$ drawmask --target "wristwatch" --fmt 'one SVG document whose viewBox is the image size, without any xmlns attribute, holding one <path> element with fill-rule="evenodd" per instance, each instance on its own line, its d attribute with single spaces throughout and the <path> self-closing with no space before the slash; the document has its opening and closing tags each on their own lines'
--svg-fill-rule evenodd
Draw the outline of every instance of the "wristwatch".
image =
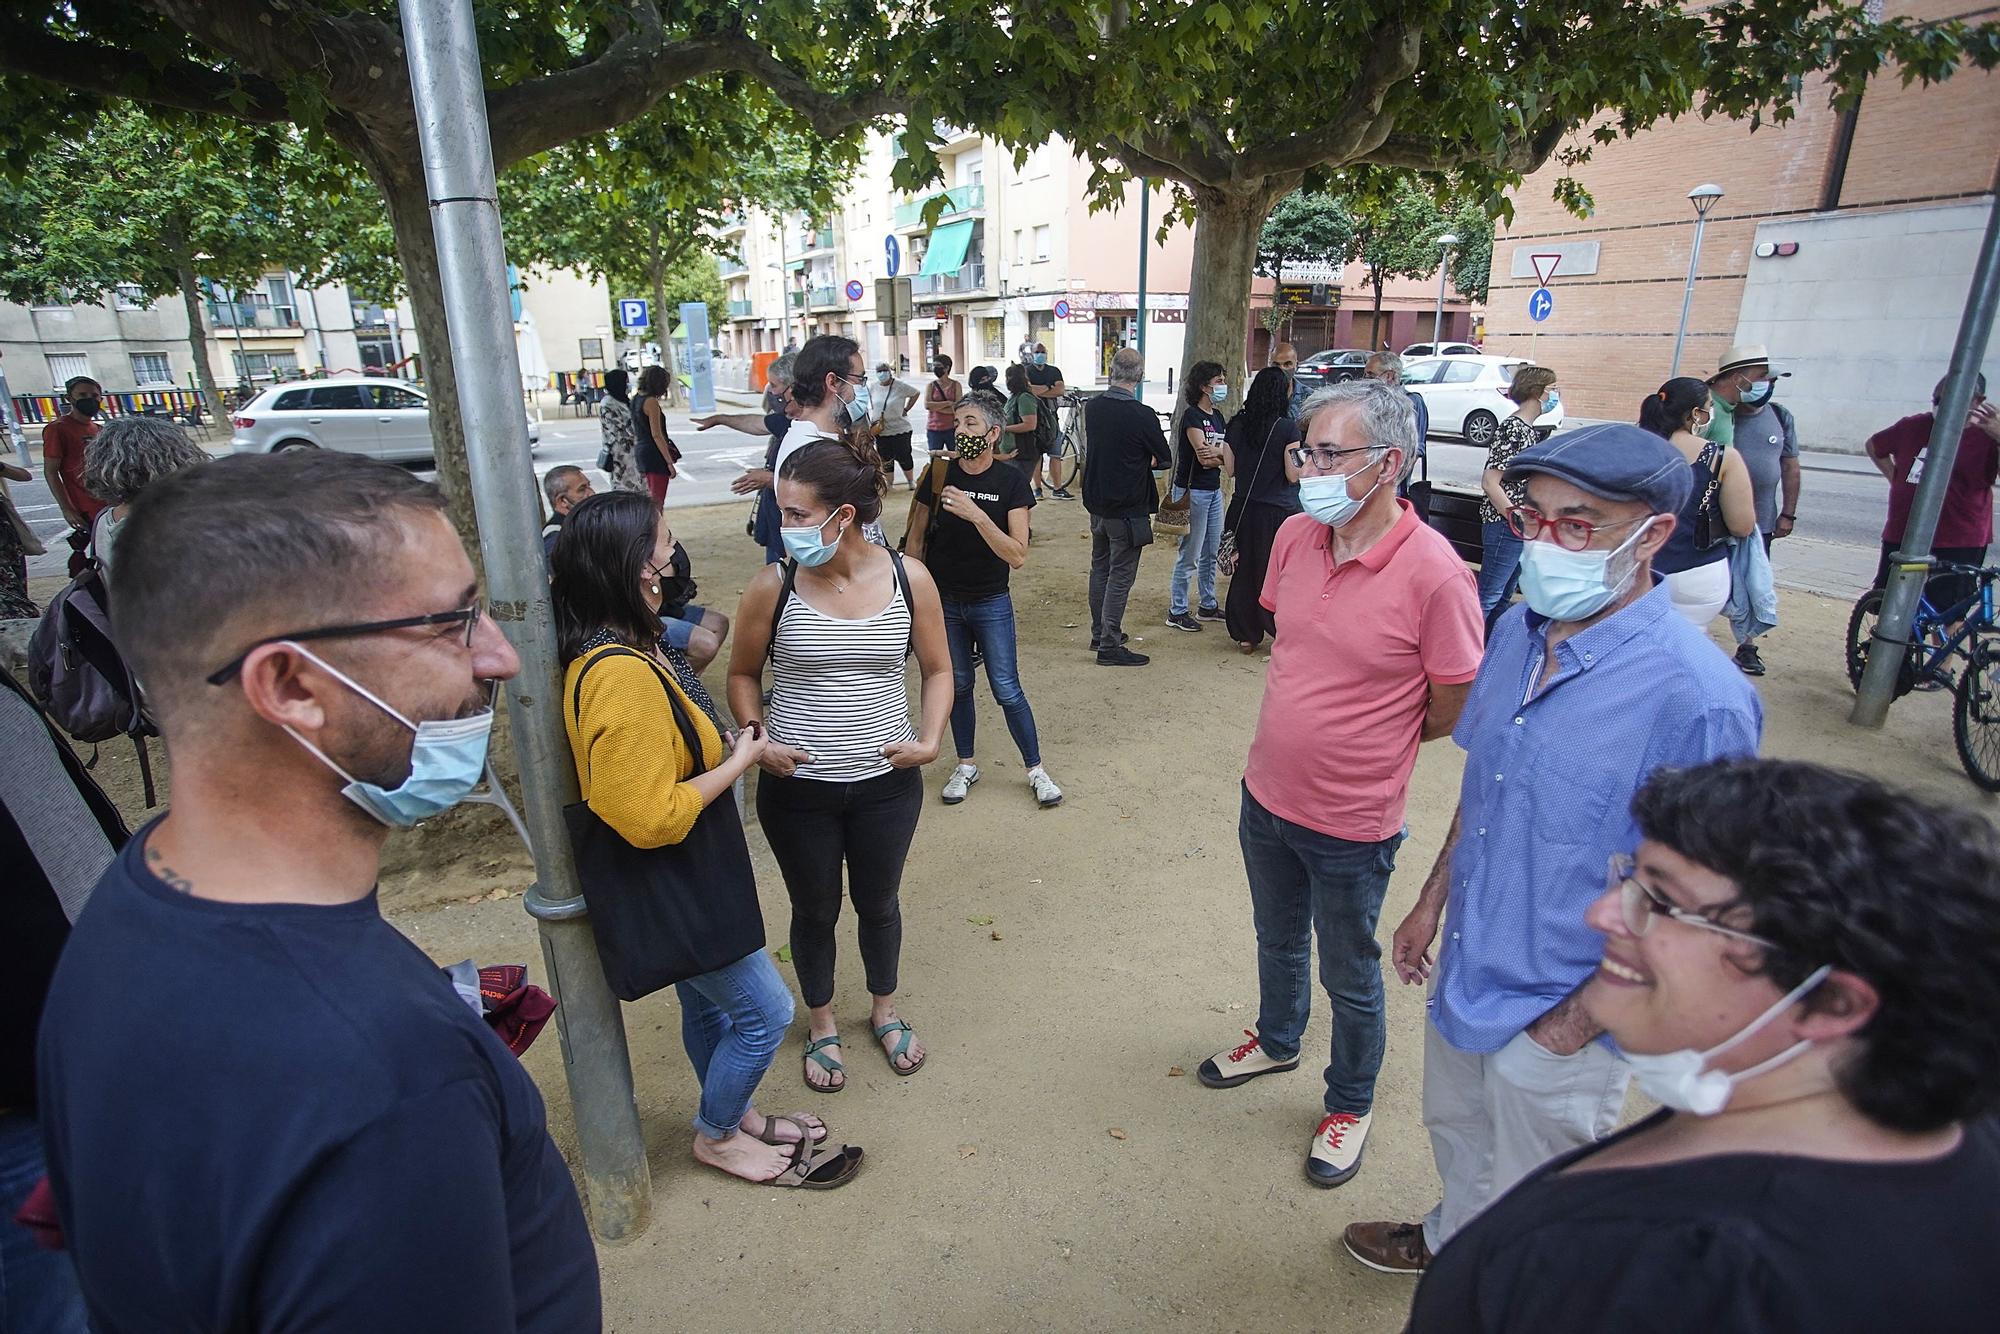
<svg viewBox="0 0 2000 1334">
<path fill-rule="evenodd" d="M 1797 515 L 1793 513 L 1781 513 L 1778 517 L 1796 522 Z"/>
</svg>

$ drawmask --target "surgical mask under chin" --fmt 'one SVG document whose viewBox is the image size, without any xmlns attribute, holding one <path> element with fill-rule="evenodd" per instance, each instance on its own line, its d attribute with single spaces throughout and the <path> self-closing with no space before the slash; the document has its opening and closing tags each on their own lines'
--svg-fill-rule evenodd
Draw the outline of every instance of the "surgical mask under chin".
<svg viewBox="0 0 2000 1334">
<path fill-rule="evenodd" d="M 1739 406 L 1746 408 L 1758 408 L 1768 403 L 1774 395 L 1776 382 L 1769 380 L 1754 383 L 1742 390 L 1739 396 Z"/>
<path fill-rule="evenodd" d="M 289 726 L 284 730 L 347 783 L 341 793 L 385 826 L 407 829 L 474 796 L 474 790 L 489 771 L 487 757 L 494 714 L 490 707 L 466 717 L 415 723 L 363 686 L 295 642 L 289 645 L 415 734 L 408 776 L 393 789 L 356 778 L 318 747 Z M 501 806 L 520 831 L 521 823 L 494 782 L 490 790 L 475 799 Z"/>
<path fill-rule="evenodd" d="M 1301 479 L 1299 483 L 1300 502 L 1303 510 L 1317 521 L 1336 529 L 1343 526 L 1354 518 L 1383 482 L 1381 478 L 1359 498 L 1350 495 L 1347 488 L 1350 478 L 1342 476 L 1314 476 Z"/>
<path fill-rule="evenodd" d="M 799 527 L 784 527 L 780 529 L 782 541 L 789 556 L 802 566 L 816 567 L 830 560 L 846 530 L 845 524 L 830 542 L 824 539 L 823 533 L 827 520 L 818 525 Z"/>
<path fill-rule="evenodd" d="M 1637 561 L 1627 561 L 1622 575 L 1614 581 L 1609 575 L 1614 563 L 1627 554 L 1651 526 L 1650 518 L 1616 549 L 1573 552 L 1541 539 L 1523 542 L 1520 564 L 1521 589 L 1528 606 L 1539 615 L 1558 621 L 1580 621 L 1596 615 L 1625 591 L 1637 569 Z"/>
<path fill-rule="evenodd" d="M 1705 1051 L 1686 1049 L 1651 1055 L 1621 1052 L 1644 1092 L 1671 1109 L 1709 1117 L 1724 1110 L 1737 1084 L 1773 1070 L 1797 1057 L 1813 1044 L 1804 1039 L 1769 1059 L 1737 1074 L 1704 1068 L 1709 1061 L 1745 1041 L 1823 982 L 1832 969 L 1824 964 L 1769 1009 L 1725 1041 Z"/>
</svg>

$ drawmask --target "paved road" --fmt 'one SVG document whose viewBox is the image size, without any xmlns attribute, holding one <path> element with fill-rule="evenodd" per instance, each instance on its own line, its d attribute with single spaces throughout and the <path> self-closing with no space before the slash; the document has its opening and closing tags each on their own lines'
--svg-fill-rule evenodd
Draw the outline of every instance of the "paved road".
<svg viewBox="0 0 2000 1334">
<path fill-rule="evenodd" d="M 1839 455 L 1807 455 L 1797 534 L 1778 546 L 1773 558 L 1782 584 L 1838 596 L 1851 596 L 1873 578 L 1887 487 L 1864 459 Z M 765 439 L 721 427 L 697 432 L 686 413 L 669 413 L 669 430 L 686 455 L 667 502 L 672 506 L 733 502 L 750 505 L 730 492 L 729 485 L 745 468 L 761 465 Z M 597 418 L 569 416 L 566 410 L 548 411 L 534 460 L 538 477 L 557 464 L 576 464 L 592 470 L 601 444 Z M 15 502 L 51 551 L 30 561 L 30 576 L 61 575 L 66 558 L 61 516 L 39 478 L 38 450 L 35 481 L 13 486 Z M 1484 451 L 1437 439 L 1429 447 L 1433 479 L 1454 484 L 1476 486 Z M 227 452 L 227 440 L 218 433 L 207 442 L 216 453 Z M 752 405 L 724 401 L 724 411 L 754 411 Z M 596 473 L 598 486 L 607 481 Z"/>
</svg>

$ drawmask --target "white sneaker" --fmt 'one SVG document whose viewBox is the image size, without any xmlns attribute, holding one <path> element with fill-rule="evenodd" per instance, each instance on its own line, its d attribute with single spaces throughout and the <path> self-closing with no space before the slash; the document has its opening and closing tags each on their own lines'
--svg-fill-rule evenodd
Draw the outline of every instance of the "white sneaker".
<svg viewBox="0 0 2000 1334">
<path fill-rule="evenodd" d="M 1060 804 L 1063 799 L 1062 790 L 1044 770 L 1037 769 L 1027 777 L 1039 806 L 1043 808 L 1051 808 Z"/>
<path fill-rule="evenodd" d="M 980 775 L 975 765 L 960 764 L 955 767 L 942 789 L 942 799 L 945 804 L 957 804 L 965 801 L 970 786 L 978 781 Z"/>
<path fill-rule="evenodd" d="M 1244 1030 L 1246 1042 L 1221 1052 L 1202 1062 L 1197 1071 L 1198 1080 L 1207 1087 L 1223 1089 L 1236 1087 L 1258 1076 L 1296 1069 L 1299 1063 L 1297 1056 L 1288 1061 L 1277 1061 L 1263 1052 L 1260 1039 L 1254 1031 Z"/>
<path fill-rule="evenodd" d="M 1331 1113 L 1324 1116 L 1315 1133 L 1305 1165 L 1309 1180 L 1319 1187 L 1333 1187 L 1342 1185 L 1357 1173 L 1372 1118 L 1372 1112 L 1363 1114 Z"/>
</svg>

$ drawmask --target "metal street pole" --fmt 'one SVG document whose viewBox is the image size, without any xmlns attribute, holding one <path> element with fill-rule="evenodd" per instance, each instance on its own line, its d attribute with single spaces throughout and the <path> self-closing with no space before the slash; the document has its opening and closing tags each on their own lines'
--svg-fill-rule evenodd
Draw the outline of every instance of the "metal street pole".
<svg viewBox="0 0 2000 1334">
<path fill-rule="evenodd" d="M 1975 267 L 1949 369 L 1925 453 L 1925 463 L 1898 552 L 1893 556 L 1879 616 L 1869 645 L 1868 661 L 1849 720 L 1859 726 L 1880 728 L 1887 717 L 1916 608 L 1932 563 L 1933 539 L 1971 403 L 1980 364 L 1991 335 L 2000 298 L 2000 200 L 1990 207 L 1987 227 Z"/>
<path fill-rule="evenodd" d="M 558 703 L 562 696 L 553 620 L 540 539 L 541 513 L 523 415 L 489 132 L 471 0 L 403 0 L 401 12 L 491 609 L 521 657 L 522 671 L 508 686 L 509 713 L 538 879 L 527 895 L 528 911 L 538 919 L 550 989 L 560 1002 L 556 1014 L 593 1227 L 607 1242 L 634 1238 L 649 1222 L 651 1188 L 621 1013 L 602 973 L 561 812 L 579 793 Z"/>
<path fill-rule="evenodd" d="M 1447 233 L 1437 238 L 1441 251 L 1438 292 L 1435 306 L 1432 345 L 1432 355 L 1441 355 L 1444 338 L 1442 320 L 1450 252 L 1460 239 L 1453 234 Z"/>
<path fill-rule="evenodd" d="M 1141 177 L 1141 195 L 1139 221 L 1140 243 L 1138 262 L 1137 321 L 1137 350 L 1143 355 L 1146 349 L 1146 307 L 1149 237 L 1150 181 Z"/>
<path fill-rule="evenodd" d="M 1720 186 L 1705 182 L 1691 190 L 1687 197 L 1696 209 L 1696 224 L 1684 289 L 1683 303 L 1679 318 L 1668 379 L 1675 378 L 1679 373 L 1690 314 L 1706 221 L 1709 212 L 1725 193 Z"/>
</svg>

